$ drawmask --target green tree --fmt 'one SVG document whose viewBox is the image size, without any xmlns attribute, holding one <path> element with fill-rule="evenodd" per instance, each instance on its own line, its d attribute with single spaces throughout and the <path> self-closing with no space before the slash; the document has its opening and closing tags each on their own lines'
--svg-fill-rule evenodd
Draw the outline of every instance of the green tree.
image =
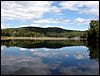
<svg viewBox="0 0 100 76">
<path fill-rule="evenodd" d="M 97 20 L 91 20 L 90 25 L 90 29 L 88 31 L 88 39 L 87 37 L 88 41 L 89 42 L 97 43 L 98 40 L 99 42 L 99 21 Z"/>
</svg>

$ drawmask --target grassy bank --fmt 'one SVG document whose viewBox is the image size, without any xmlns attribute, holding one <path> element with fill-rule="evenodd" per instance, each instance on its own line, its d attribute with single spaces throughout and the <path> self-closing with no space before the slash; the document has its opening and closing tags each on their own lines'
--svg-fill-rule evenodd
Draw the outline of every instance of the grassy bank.
<svg viewBox="0 0 100 76">
<path fill-rule="evenodd" d="M 70 38 L 58 37 L 1 37 L 1 40 L 86 40 L 82 38 Z"/>
</svg>

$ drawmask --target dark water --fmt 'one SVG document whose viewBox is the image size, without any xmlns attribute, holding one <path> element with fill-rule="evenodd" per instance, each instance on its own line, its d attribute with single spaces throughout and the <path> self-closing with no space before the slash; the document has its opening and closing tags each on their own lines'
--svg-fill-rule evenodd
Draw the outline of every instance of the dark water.
<svg viewBox="0 0 100 76">
<path fill-rule="evenodd" d="M 29 41 L 21 40 L 17 40 L 15 41 L 2 41 L 1 44 L 1 74 L 4 75 L 99 75 L 99 55 L 98 50 L 93 51 L 90 47 L 87 47 L 86 42 L 87 41 L 35 41 L 31 40 Z"/>
</svg>

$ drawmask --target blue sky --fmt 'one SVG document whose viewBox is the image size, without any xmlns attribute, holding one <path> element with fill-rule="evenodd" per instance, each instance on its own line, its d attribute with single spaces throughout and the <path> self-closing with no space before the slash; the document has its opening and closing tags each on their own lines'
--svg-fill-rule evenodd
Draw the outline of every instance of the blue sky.
<svg viewBox="0 0 100 76">
<path fill-rule="evenodd" d="M 44 2 L 40 1 L 1 1 L 1 26 L 2 30 L 4 28 L 11 28 L 24 27 L 28 26 L 37 27 L 44 27 L 42 28 L 51 27 L 60 27 L 65 29 L 76 30 L 87 30 L 89 28 L 89 24 L 90 20 L 94 19 L 95 20 L 99 19 L 99 1 L 42 1 Z"/>
</svg>

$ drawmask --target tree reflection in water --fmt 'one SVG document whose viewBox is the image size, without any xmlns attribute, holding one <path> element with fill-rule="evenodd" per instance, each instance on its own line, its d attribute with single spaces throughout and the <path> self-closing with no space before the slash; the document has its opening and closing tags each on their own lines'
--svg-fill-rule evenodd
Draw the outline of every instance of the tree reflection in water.
<svg viewBox="0 0 100 76">
<path fill-rule="evenodd" d="M 61 48 L 67 46 L 81 46 L 82 45 L 88 47 L 88 50 L 86 50 L 90 52 L 89 53 L 90 59 L 93 59 L 99 61 L 99 50 L 98 43 L 87 43 L 87 41 L 82 41 L 78 40 L 74 41 L 76 40 L 63 41 L 65 40 L 60 41 L 56 41 L 46 40 L 15 40 L 13 44 L 13 41 L 9 40 L 2 40 L 1 43 L 1 45 L 4 45 L 8 47 L 13 46 L 15 46 L 23 48 L 42 48 L 46 47 L 47 48 L 54 48 L 52 49 Z"/>
<path fill-rule="evenodd" d="M 89 42 L 88 41 L 87 46 L 89 49 L 88 48 L 90 59 L 92 59 L 97 60 L 99 63 L 99 42 L 93 41 L 95 42 Z"/>
</svg>

